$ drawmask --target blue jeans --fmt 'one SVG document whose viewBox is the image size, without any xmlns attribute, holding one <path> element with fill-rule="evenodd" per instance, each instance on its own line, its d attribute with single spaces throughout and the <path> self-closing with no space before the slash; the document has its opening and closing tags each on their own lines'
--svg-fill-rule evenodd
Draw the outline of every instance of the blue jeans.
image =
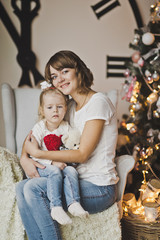
<svg viewBox="0 0 160 240">
<path fill-rule="evenodd" d="M 43 177 L 38 178 L 27 179 L 17 183 L 16 188 L 16 194 L 17 202 L 21 217 L 28 236 L 29 240 L 62 240 L 59 228 L 58 223 L 51 218 L 50 212 L 49 201 L 47 197 L 47 178 Z M 87 181 L 83 180 L 79 180 L 81 201 L 81 204 L 84 209 L 90 213 L 95 213 L 103 211 L 108 208 L 116 201 L 117 189 L 117 185 L 102 186 L 98 186 Z M 63 201 L 63 207 L 67 204 Z"/>
<path fill-rule="evenodd" d="M 80 202 L 79 187 L 78 173 L 75 168 L 71 166 L 67 166 L 62 170 L 56 166 L 52 165 L 46 164 L 46 168 L 42 169 L 38 168 L 38 171 L 41 177 L 47 177 L 47 196 L 50 202 L 50 208 L 52 208 L 55 206 L 62 206 L 62 193 L 64 193 L 65 198 L 67 206 L 67 207 L 74 202 Z"/>
</svg>

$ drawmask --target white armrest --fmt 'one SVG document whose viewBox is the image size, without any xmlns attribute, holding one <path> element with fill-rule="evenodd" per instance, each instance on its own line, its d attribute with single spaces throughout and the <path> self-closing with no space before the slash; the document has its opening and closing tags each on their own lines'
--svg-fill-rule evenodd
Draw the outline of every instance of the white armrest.
<svg viewBox="0 0 160 240">
<path fill-rule="evenodd" d="M 11 151 L 15 153 L 16 152 L 15 135 L 15 130 L 16 126 L 15 119 L 15 101 L 14 94 L 13 90 L 9 84 L 5 83 L 3 84 L 2 85 L 2 89 L 1 87 L 2 93 L 2 100 L 3 98 L 2 104 L 3 114 L 5 125 L 5 130 L 6 144 L 6 148 L 11 150 Z"/>
</svg>

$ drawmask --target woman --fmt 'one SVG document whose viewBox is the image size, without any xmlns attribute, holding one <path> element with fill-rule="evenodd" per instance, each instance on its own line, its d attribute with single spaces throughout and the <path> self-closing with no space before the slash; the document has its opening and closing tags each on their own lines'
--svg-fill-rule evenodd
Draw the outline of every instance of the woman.
<svg viewBox="0 0 160 240">
<path fill-rule="evenodd" d="M 81 199 L 81 204 L 85 210 L 91 213 L 95 213 L 100 212 L 110 207 L 116 200 L 118 178 L 115 169 L 114 161 L 117 138 L 117 122 L 115 109 L 109 99 L 102 93 L 97 93 L 90 88 L 93 83 L 93 76 L 91 72 L 84 63 L 77 55 L 70 51 L 60 51 L 51 57 L 46 66 L 45 71 L 46 80 L 50 82 L 65 95 L 70 95 L 72 98 L 69 104 L 66 118 L 72 126 L 78 128 L 82 134 L 79 149 L 75 150 L 55 151 L 44 151 L 40 150 L 33 136 L 29 134 L 24 145 L 21 158 L 21 164 L 24 170 L 31 180 L 25 180 L 17 184 L 16 190 L 17 194 L 17 201 L 20 212 L 29 240 L 40 239 L 53 240 L 60 240 L 61 238 L 57 222 L 53 221 L 50 216 L 49 204 L 46 191 L 46 178 L 36 178 L 39 176 L 35 167 L 43 167 L 26 156 L 29 154 L 37 158 L 48 159 L 54 161 L 67 163 L 71 162 L 78 163 L 77 170 L 79 174 L 79 179 Z"/>
</svg>

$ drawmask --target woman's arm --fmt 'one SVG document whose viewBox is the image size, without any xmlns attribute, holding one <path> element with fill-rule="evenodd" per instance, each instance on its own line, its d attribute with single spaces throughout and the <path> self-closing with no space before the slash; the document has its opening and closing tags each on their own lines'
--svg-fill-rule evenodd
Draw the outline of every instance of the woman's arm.
<svg viewBox="0 0 160 240">
<path fill-rule="evenodd" d="M 79 163 L 83 163 L 88 160 L 89 157 L 96 147 L 100 139 L 103 129 L 105 121 L 106 120 L 101 120 L 97 119 L 99 120 L 91 120 L 86 122 L 83 132 L 81 136 L 80 146 L 78 150 L 74 150 L 56 151 L 43 151 L 38 148 L 34 138 L 33 136 L 28 136 L 25 143 L 26 151 L 33 156 L 39 158 L 44 158 L 59 162 L 68 162 L 73 163 L 71 162 Z"/>
</svg>

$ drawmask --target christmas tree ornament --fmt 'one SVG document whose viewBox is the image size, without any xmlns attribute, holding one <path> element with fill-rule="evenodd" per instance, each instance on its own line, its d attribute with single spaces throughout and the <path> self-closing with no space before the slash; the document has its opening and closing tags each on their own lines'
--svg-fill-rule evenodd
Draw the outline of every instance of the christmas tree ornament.
<svg viewBox="0 0 160 240">
<path fill-rule="evenodd" d="M 147 77 L 151 76 L 151 72 L 149 70 L 145 70 L 145 76 Z"/>
<path fill-rule="evenodd" d="M 131 102 L 129 103 L 136 103 L 139 96 L 141 85 L 142 84 L 137 81 L 137 77 L 134 77 L 133 79 L 133 83 L 134 83 L 132 87 L 132 91 L 130 92 L 131 96 L 129 101 Z"/>
<path fill-rule="evenodd" d="M 133 53 L 131 58 L 134 63 L 137 63 L 140 58 L 140 53 L 141 52 L 137 51 Z"/>
<path fill-rule="evenodd" d="M 158 96 L 157 92 L 152 92 L 147 98 L 147 102 L 150 104 L 152 104 L 157 101 L 158 97 Z"/>
<path fill-rule="evenodd" d="M 134 111 L 138 111 L 142 109 L 142 105 L 138 100 L 135 104 L 131 105 L 131 109 Z"/>
<path fill-rule="evenodd" d="M 153 79 L 151 75 L 146 78 L 147 83 L 152 84 L 153 83 Z"/>
<path fill-rule="evenodd" d="M 158 96 L 157 92 L 153 92 L 147 97 L 147 101 L 149 105 L 148 109 L 148 113 L 147 114 L 148 120 L 151 120 L 152 116 L 152 109 L 151 108 L 152 104 L 156 102 L 158 98 Z"/>
<path fill-rule="evenodd" d="M 126 129 L 129 130 L 136 125 L 133 123 L 127 123 L 126 125 Z"/>
<path fill-rule="evenodd" d="M 151 129 L 153 128 L 149 129 L 147 133 L 147 138 L 148 136 L 151 140 L 152 141 L 149 141 L 153 143 L 155 139 L 159 139 L 160 141 L 160 131 L 157 129 Z"/>
<path fill-rule="evenodd" d="M 132 97 L 133 91 L 135 84 L 137 78 L 132 76 L 129 76 L 127 82 L 126 80 L 124 85 L 123 83 L 123 89 L 125 92 L 125 94 L 122 98 L 122 100 L 125 99 L 128 101 L 130 101 L 131 97 Z"/>
<path fill-rule="evenodd" d="M 133 97 L 132 95 L 129 101 L 131 103 L 136 103 L 137 101 L 137 97 L 133 95 Z"/>
<path fill-rule="evenodd" d="M 136 111 L 135 104 L 131 104 L 129 107 L 130 114 L 131 113 L 133 112 Z"/>
<path fill-rule="evenodd" d="M 133 134 L 137 132 L 137 126 L 135 125 L 133 126 L 129 129 L 129 131 L 132 135 Z"/>
<path fill-rule="evenodd" d="M 138 63 L 139 66 L 142 67 L 144 66 L 144 62 L 143 58 L 140 58 L 137 63 Z"/>
<path fill-rule="evenodd" d="M 125 78 L 126 77 L 129 77 L 130 74 L 130 70 L 128 69 L 126 69 L 124 73 Z"/>
<path fill-rule="evenodd" d="M 157 91 L 159 90 L 159 86 L 157 82 L 153 82 L 152 86 L 154 90 L 158 90 Z"/>
<path fill-rule="evenodd" d="M 141 149 L 139 144 L 138 144 L 134 146 L 134 150 L 135 150 L 139 152 Z"/>
<path fill-rule="evenodd" d="M 133 44 L 136 45 L 139 43 L 140 38 L 141 37 L 137 34 L 134 35 Z"/>
<path fill-rule="evenodd" d="M 138 111 L 142 109 L 142 104 L 138 101 L 135 105 L 135 110 Z"/>
<path fill-rule="evenodd" d="M 131 106 L 130 111 L 130 116 L 134 118 L 135 116 L 135 112 L 132 108 Z"/>
<path fill-rule="evenodd" d="M 156 118 L 160 118 L 160 112 L 158 110 L 154 110 L 153 113 L 153 117 Z"/>
<path fill-rule="evenodd" d="M 158 81 L 160 77 L 158 73 L 156 72 L 158 71 L 154 71 L 154 73 L 152 75 L 153 81 Z"/>
<path fill-rule="evenodd" d="M 150 45 L 154 43 L 155 39 L 155 38 L 154 34 L 153 34 L 149 32 L 145 33 L 142 35 L 142 42 L 146 45 Z"/>
<path fill-rule="evenodd" d="M 146 153 L 146 149 L 143 147 L 140 152 L 140 156 L 144 159 L 148 158 L 148 154 Z"/>
</svg>

